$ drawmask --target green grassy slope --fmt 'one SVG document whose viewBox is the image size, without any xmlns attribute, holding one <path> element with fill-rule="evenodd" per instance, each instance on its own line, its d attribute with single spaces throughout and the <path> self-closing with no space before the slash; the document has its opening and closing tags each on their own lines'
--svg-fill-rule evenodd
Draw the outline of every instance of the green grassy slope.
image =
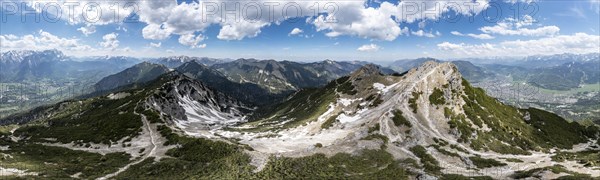
<svg viewBox="0 0 600 180">
<path fill-rule="evenodd" d="M 258 114 L 261 114 L 261 118 L 256 121 L 249 123 L 254 125 L 261 124 L 257 129 L 266 130 L 276 128 L 286 128 L 295 127 L 316 120 L 322 114 L 328 110 L 330 104 L 335 102 L 337 97 L 336 93 L 352 94 L 356 92 L 348 77 L 342 77 L 329 83 L 329 84 L 322 88 L 314 88 L 304 89 L 298 92 L 284 102 L 270 108 L 266 108 L 259 110 Z M 282 122 L 284 120 L 291 120 L 281 127 L 275 125 Z"/>
<path fill-rule="evenodd" d="M 2 140 L 0 140 L 1 144 L 8 147 L 8 149 L 1 151 L 2 157 L 0 160 L 0 167 L 7 168 L 12 168 L 22 170 L 29 173 L 35 173 L 39 176 L 29 175 L 18 178 L 29 179 L 37 179 L 41 178 L 50 179 L 69 179 L 71 175 L 79 174 L 79 178 L 94 179 L 116 171 L 130 161 L 130 155 L 123 153 L 112 153 L 104 155 L 81 151 L 72 150 L 65 148 L 40 145 L 29 142 L 11 142 L 7 140 L 6 136 L 3 136 Z"/>
<path fill-rule="evenodd" d="M 39 119 L 15 131 L 15 136 L 29 137 L 31 141 L 43 142 L 45 138 L 56 138 L 58 142 L 68 143 L 76 141 L 83 143 L 91 142 L 96 143 L 110 144 L 128 136 L 132 137 L 141 132 L 141 117 L 133 113 L 138 103 L 144 100 L 146 93 L 142 92 L 130 91 L 131 95 L 125 98 L 113 100 L 106 97 L 99 97 L 78 101 L 63 103 L 62 107 L 56 106 L 52 108 L 58 108 L 57 113 L 50 117 Z"/>
<path fill-rule="evenodd" d="M 463 80 L 466 96 L 462 96 L 466 103 L 463 107 L 466 115 L 473 123 L 465 122 L 457 125 L 458 130 L 463 134 L 468 134 L 468 136 L 462 136 L 462 140 L 466 142 L 470 142 L 470 146 L 477 150 L 490 150 L 502 153 L 519 154 L 528 154 L 526 150 L 535 150 L 544 151 L 554 147 L 563 148 L 570 148 L 575 144 L 587 142 L 589 138 L 596 139 L 596 135 L 600 132 L 597 126 L 583 126 L 577 123 L 569 122 L 558 116 L 548 112 L 532 108 L 528 109 L 518 109 L 514 107 L 503 104 L 497 100 L 485 94 L 484 90 L 472 87 L 466 80 Z M 483 127 L 483 122 L 491 131 L 484 132 L 473 127 Z M 472 133 L 476 133 L 476 136 L 471 136 Z"/>
</svg>

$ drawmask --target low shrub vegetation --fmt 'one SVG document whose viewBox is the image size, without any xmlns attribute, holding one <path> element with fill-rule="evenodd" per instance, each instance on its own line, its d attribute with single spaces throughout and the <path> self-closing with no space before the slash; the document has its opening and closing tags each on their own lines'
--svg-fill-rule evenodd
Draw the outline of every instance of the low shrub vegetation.
<svg viewBox="0 0 600 180">
<path fill-rule="evenodd" d="M 420 158 L 421 165 L 422 163 L 423 165 L 424 170 L 425 168 L 425 171 L 433 174 L 439 174 L 441 173 L 441 169 L 438 162 L 434 157 L 427 153 L 427 151 L 423 146 L 417 145 L 418 146 L 411 147 L 409 150 L 416 156 Z"/>
<path fill-rule="evenodd" d="M 412 97 L 410 99 L 409 97 L 408 104 L 409 102 L 409 107 L 412 109 L 413 113 L 417 113 L 418 107 L 417 103 L 416 102 L 419 98 L 422 93 L 423 92 L 413 92 L 411 93 Z"/>
<path fill-rule="evenodd" d="M 432 93 L 429 97 L 429 100 L 432 105 L 441 105 L 445 104 L 446 98 L 445 100 L 443 91 L 435 87 Z"/>
<path fill-rule="evenodd" d="M 506 166 L 508 164 L 503 163 L 493 159 L 488 159 L 482 158 L 478 156 L 471 156 L 469 158 L 477 168 L 486 168 L 502 166 Z"/>
<path fill-rule="evenodd" d="M 402 111 L 398 110 L 394 110 L 392 113 L 393 115 L 392 120 L 396 126 L 401 126 L 412 127 L 412 125 L 403 115 Z"/>
</svg>

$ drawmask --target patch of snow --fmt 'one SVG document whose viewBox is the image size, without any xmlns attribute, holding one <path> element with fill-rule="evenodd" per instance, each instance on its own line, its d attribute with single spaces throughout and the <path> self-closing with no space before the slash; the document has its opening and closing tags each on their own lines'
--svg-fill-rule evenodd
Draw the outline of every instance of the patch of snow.
<svg viewBox="0 0 600 180">
<path fill-rule="evenodd" d="M 72 178 L 78 179 L 81 177 L 79 177 L 82 173 L 83 172 L 79 172 L 77 173 L 76 173 L 70 176 Z"/>
<path fill-rule="evenodd" d="M 260 152 L 273 153 L 279 153 L 292 152 L 300 150 L 308 150 L 313 147 L 316 143 L 320 143 L 326 146 L 333 144 L 337 140 L 347 136 L 350 131 L 346 130 L 337 129 L 333 130 L 327 130 L 322 133 L 315 134 L 313 135 L 309 135 L 305 128 L 301 127 L 281 132 L 278 134 L 279 136 L 275 138 L 269 138 L 251 139 L 240 141 L 243 143 L 251 145 L 254 149 Z"/>
<path fill-rule="evenodd" d="M 26 172 L 25 170 L 21 170 L 13 168 L 6 168 L 0 167 L 0 176 L 23 176 L 32 175 L 36 175 L 39 173 L 31 172 Z"/>
<path fill-rule="evenodd" d="M 330 104 L 329 107 L 329 109 L 321 115 L 319 116 L 317 121 L 320 122 L 325 120 L 328 115 L 329 115 L 335 110 L 336 106 L 334 104 Z"/>
<path fill-rule="evenodd" d="M 357 114 L 361 114 L 367 111 L 368 110 L 370 109 L 366 108 L 362 108 L 364 109 L 360 109 L 355 113 Z"/>
<path fill-rule="evenodd" d="M 285 120 L 277 124 L 278 125 L 283 125 L 288 123 L 289 122 L 293 121 L 293 119 L 287 119 L 289 120 Z"/>
<path fill-rule="evenodd" d="M 342 104 L 344 106 L 348 106 L 355 101 L 360 100 L 358 99 L 354 99 L 340 98 L 339 100 L 338 98 L 338 103 Z"/>
<path fill-rule="evenodd" d="M 378 83 L 374 83 L 373 86 L 375 89 L 379 90 L 380 93 L 386 93 L 391 89 L 395 87 L 398 83 L 393 84 L 389 86 L 385 86 L 384 84 Z"/>
<path fill-rule="evenodd" d="M 112 93 L 107 96 L 107 97 L 112 100 L 120 99 L 130 96 L 128 95 L 132 95 L 129 93 L 121 92 L 119 93 L 114 94 Z"/>
<path fill-rule="evenodd" d="M 366 104 L 370 102 L 361 102 L 359 105 L 364 107 L 364 106 L 368 105 Z"/>
<path fill-rule="evenodd" d="M 390 92 L 388 91 L 390 90 L 398 85 L 400 83 L 395 83 L 389 86 L 387 86 L 381 91 L 384 93 Z"/>
<path fill-rule="evenodd" d="M 348 116 L 344 113 L 340 114 L 337 118 L 339 121 L 339 122 L 343 123 L 347 123 L 356 121 L 360 119 L 360 115 L 356 115 L 352 117 Z"/>
<path fill-rule="evenodd" d="M 14 134 L 14 133 L 18 128 L 19 127 L 15 127 L 9 131 L 11 132 L 9 133 L 13 134 Z"/>
<path fill-rule="evenodd" d="M 373 86 L 374 88 L 380 91 L 384 91 L 382 90 L 385 89 L 386 86 L 384 84 L 378 83 L 374 83 Z"/>
<path fill-rule="evenodd" d="M 176 121 L 177 126 L 184 129 L 190 126 L 208 126 L 213 125 L 218 126 L 229 125 L 245 121 L 245 117 L 241 116 L 236 116 L 232 114 L 219 111 L 219 107 L 213 107 L 209 104 L 202 104 L 189 98 L 190 97 L 184 96 L 186 97 L 180 97 L 179 105 L 184 109 L 187 119 L 188 120 L 180 120 Z"/>
</svg>

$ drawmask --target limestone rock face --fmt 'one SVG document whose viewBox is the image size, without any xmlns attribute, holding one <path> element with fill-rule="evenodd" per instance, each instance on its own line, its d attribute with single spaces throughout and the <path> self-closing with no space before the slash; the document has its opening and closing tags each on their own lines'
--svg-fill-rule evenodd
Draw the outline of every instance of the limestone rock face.
<svg viewBox="0 0 600 180">
<path fill-rule="evenodd" d="M 146 103 L 157 111 L 169 116 L 173 122 L 180 128 L 186 130 L 195 131 L 195 129 L 207 129 L 220 127 L 224 125 L 238 123 L 246 120 L 245 114 L 251 111 L 238 101 L 219 92 L 214 91 L 202 83 L 194 80 L 184 75 L 173 73 L 170 80 L 161 87 L 157 89 L 154 95 L 148 99 Z"/>
</svg>

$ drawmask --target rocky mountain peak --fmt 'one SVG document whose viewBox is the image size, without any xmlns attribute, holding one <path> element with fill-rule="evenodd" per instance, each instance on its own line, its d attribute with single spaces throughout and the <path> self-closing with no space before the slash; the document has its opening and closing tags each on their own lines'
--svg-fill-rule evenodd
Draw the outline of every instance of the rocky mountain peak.
<svg viewBox="0 0 600 180">
<path fill-rule="evenodd" d="M 169 115 L 176 126 L 187 131 L 195 131 L 199 129 L 206 129 L 215 128 L 229 124 L 241 122 L 247 120 L 243 113 L 248 111 L 245 105 L 238 101 L 220 92 L 215 91 L 203 83 L 193 79 L 178 72 L 174 71 L 163 76 L 163 79 L 159 81 L 162 85 L 151 98 L 147 99 L 147 105 L 159 111 Z"/>
<path fill-rule="evenodd" d="M 158 64 L 146 61 L 144 61 L 140 63 L 133 66 L 134 67 L 139 67 L 152 66 L 156 66 L 167 67 L 161 64 Z"/>
<path fill-rule="evenodd" d="M 148 62 L 142 62 L 124 70 L 124 71 L 106 77 L 97 82 L 94 86 L 97 91 L 104 91 L 113 89 L 132 84 L 143 83 L 149 82 L 166 73 L 170 70 L 165 66 L 160 64 L 156 64 Z"/>
<path fill-rule="evenodd" d="M 431 71 L 438 71 L 443 74 L 445 74 L 445 72 L 456 71 L 453 73 L 460 76 L 460 72 L 458 70 L 457 66 L 451 62 L 442 62 L 431 60 L 432 61 L 427 61 L 421 64 L 421 65 L 414 68 L 409 71 L 409 74 L 428 74 L 435 73 Z"/>
<path fill-rule="evenodd" d="M 240 63 L 241 64 L 245 63 L 258 62 L 259 60 L 252 58 L 242 58 L 238 59 L 232 62 L 236 63 Z"/>
<path fill-rule="evenodd" d="M 199 68 L 203 69 L 207 68 L 207 66 L 197 62 L 198 61 L 188 61 L 190 62 L 186 62 L 177 68 Z"/>
<path fill-rule="evenodd" d="M 60 51 L 55 49 L 49 49 L 51 50 L 35 51 L 28 50 L 20 51 L 16 51 L 16 50 L 4 52 L 0 57 L 0 61 L 3 62 L 14 62 L 18 63 L 24 61 L 34 62 L 51 61 L 57 61 L 64 60 L 68 57 Z"/>
<path fill-rule="evenodd" d="M 380 75 L 382 74 L 379 67 L 377 65 L 373 64 L 368 64 L 363 66 L 354 72 L 350 75 L 353 79 L 367 77 L 375 75 Z"/>
<path fill-rule="evenodd" d="M 327 59 L 323 61 L 324 63 L 328 64 L 332 64 L 337 63 L 335 61 L 328 59 Z"/>
</svg>

